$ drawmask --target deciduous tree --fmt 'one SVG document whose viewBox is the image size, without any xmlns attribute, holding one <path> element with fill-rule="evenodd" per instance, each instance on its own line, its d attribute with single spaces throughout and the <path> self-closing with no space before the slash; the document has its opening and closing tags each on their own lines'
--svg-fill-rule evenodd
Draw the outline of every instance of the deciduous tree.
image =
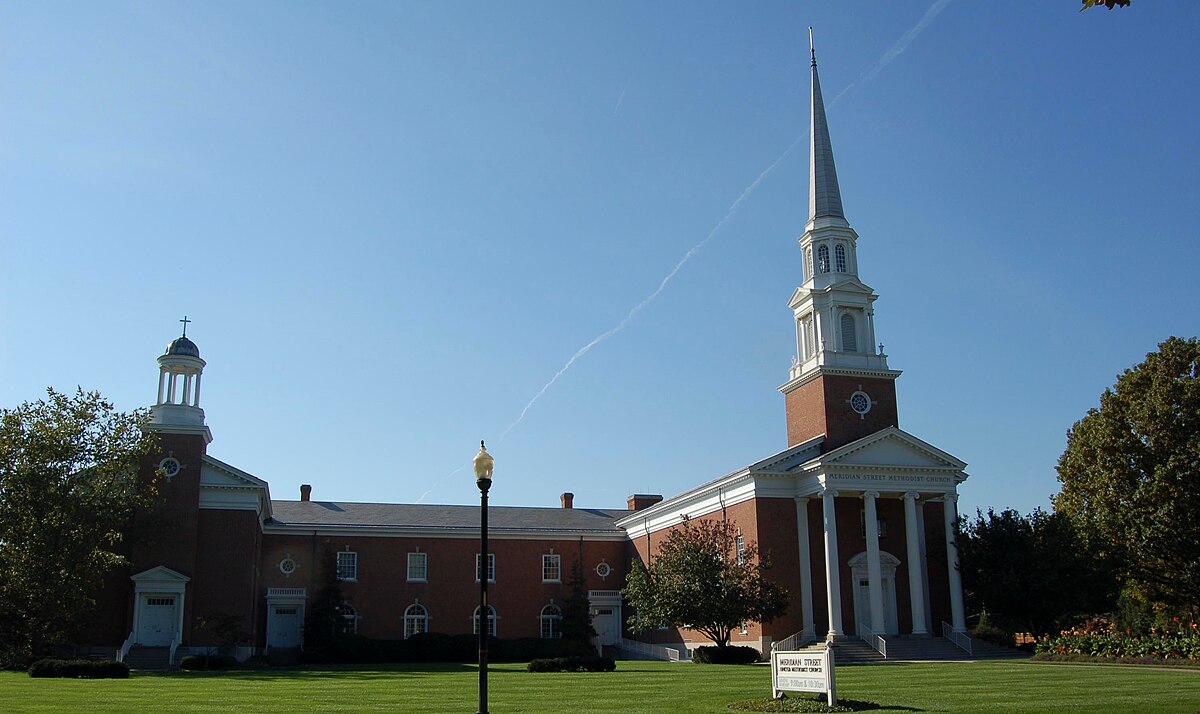
<svg viewBox="0 0 1200 714">
<path fill-rule="evenodd" d="M 138 504 L 148 503 L 153 494 L 153 481 L 137 478 L 138 462 L 153 448 L 153 437 L 143 431 L 145 412 L 121 413 L 97 393 L 79 391 L 70 396 L 48 389 L 47 399 L 0 411 L 0 628 L 0 641 L 38 656 L 53 644 L 65 641 L 87 621 L 105 573 L 125 560 L 121 552 L 123 535 Z"/>
<path fill-rule="evenodd" d="M 1200 340 L 1171 337 L 1139 364 L 1125 371 L 1101 397 L 1099 408 L 1093 408 L 1069 430 L 1067 446 L 1057 465 L 1062 491 L 1053 500 L 1055 510 L 1068 516 L 1092 545 L 1116 563 L 1129 594 L 1161 607 L 1196 610 L 1200 605 L 1200 485 Z"/>
<path fill-rule="evenodd" d="M 1057 632 L 1064 627 L 1089 615 L 1109 610 L 1114 602 L 1116 587 L 1110 571 L 1104 562 L 1088 553 L 1069 519 L 1062 514 L 1050 514 L 1036 508 L 1028 517 L 1010 509 L 997 513 L 990 508 L 986 515 L 977 511 L 975 520 L 960 520 L 960 565 L 965 593 L 973 610 L 985 611 L 1008 630 L 1019 628 L 1039 637 Z"/>
<path fill-rule="evenodd" d="M 732 521 L 705 520 L 685 522 L 671 531 L 647 567 L 634 560 L 623 594 L 637 611 L 629 621 L 630 628 L 669 626 L 691 628 L 707 636 L 720 648 L 728 646 L 732 632 L 744 622 L 769 622 L 786 611 L 788 596 L 784 588 L 766 578 L 769 562 L 761 557 L 756 543 L 746 541 L 739 550 L 737 527 Z"/>
</svg>

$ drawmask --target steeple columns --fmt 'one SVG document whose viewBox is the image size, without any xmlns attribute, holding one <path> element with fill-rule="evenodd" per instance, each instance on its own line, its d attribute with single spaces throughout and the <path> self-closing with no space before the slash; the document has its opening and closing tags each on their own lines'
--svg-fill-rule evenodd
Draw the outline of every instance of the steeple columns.
<svg viewBox="0 0 1200 714">
<path fill-rule="evenodd" d="M 200 407 L 200 390 L 202 373 L 206 363 L 200 356 L 199 348 L 184 335 L 170 343 L 164 353 L 158 357 L 159 375 L 156 401 L 150 412 L 151 417 L 149 427 L 158 432 L 202 435 L 210 443 L 211 434 L 205 422 L 204 411 Z"/>
</svg>

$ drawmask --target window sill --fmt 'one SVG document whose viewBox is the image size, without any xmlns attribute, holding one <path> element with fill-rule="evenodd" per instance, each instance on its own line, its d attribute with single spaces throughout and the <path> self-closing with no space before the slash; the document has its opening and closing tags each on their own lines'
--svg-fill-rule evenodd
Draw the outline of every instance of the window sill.
<svg viewBox="0 0 1200 714">
<path fill-rule="evenodd" d="M 427 578 L 408 578 L 406 582 L 413 583 L 426 583 L 428 582 Z"/>
<path fill-rule="evenodd" d="M 544 579 L 541 581 L 545 584 L 561 584 L 561 579 Z"/>
</svg>

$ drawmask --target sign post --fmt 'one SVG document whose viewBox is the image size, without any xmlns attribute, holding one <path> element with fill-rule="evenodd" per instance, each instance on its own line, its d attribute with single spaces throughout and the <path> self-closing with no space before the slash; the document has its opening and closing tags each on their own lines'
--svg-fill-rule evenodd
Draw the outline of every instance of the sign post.
<svg viewBox="0 0 1200 714">
<path fill-rule="evenodd" d="M 779 651 L 772 652 L 772 683 L 773 697 L 779 699 L 785 691 L 806 692 L 817 692 L 826 694 L 826 703 L 831 707 L 836 704 L 836 692 L 834 668 L 834 658 L 832 649 L 827 643 L 824 650 Z"/>
</svg>

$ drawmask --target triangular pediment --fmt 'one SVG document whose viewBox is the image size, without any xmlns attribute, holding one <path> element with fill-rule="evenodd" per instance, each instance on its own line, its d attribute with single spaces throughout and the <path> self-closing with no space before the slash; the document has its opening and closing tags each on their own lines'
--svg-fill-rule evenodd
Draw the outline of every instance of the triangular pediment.
<svg viewBox="0 0 1200 714">
<path fill-rule="evenodd" d="M 165 582 L 186 583 L 190 581 L 189 577 L 164 566 L 158 566 L 130 576 L 132 581 L 139 582 L 150 582 L 161 583 Z"/>
<path fill-rule="evenodd" d="M 829 452 L 820 458 L 820 462 L 825 465 L 854 466 L 880 466 L 922 469 L 927 468 L 963 470 L 967 463 L 895 427 L 890 427 Z"/>
<path fill-rule="evenodd" d="M 268 488 L 266 482 L 250 474 L 209 456 L 204 455 L 202 463 L 200 483 L 204 486 L 213 486 L 255 488 Z"/>
</svg>

